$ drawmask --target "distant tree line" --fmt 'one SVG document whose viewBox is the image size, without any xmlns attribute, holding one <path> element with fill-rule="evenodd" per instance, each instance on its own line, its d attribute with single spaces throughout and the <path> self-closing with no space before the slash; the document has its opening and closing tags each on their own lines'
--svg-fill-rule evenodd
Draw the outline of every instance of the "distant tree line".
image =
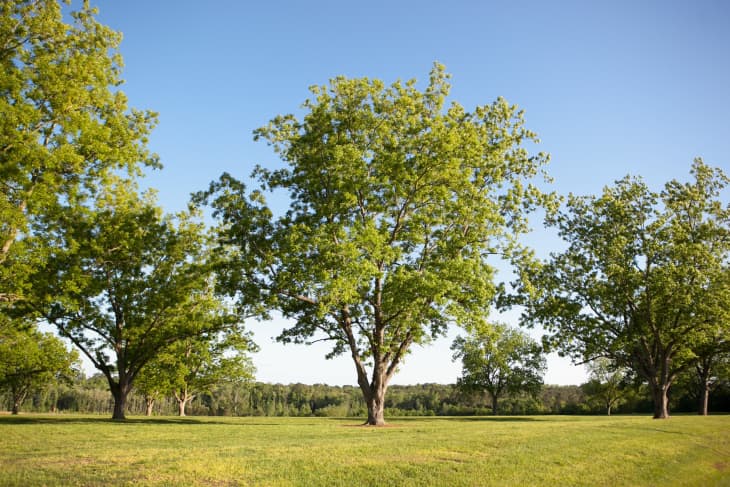
<svg viewBox="0 0 730 487">
<path fill-rule="evenodd" d="M 187 415 L 210 416 L 362 417 L 368 410 L 358 387 L 346 386 L 291 384 L 285 385 L 256 382 L 244 386 L 228 383 L 215 385 L 188 403 Z M 488 393 L 465 392 L 455 385 L 431 384 L 392 385 L 389 389 L 385 407 L 385 417 L 484 415 L 492 414 L 490 397 Z M 591 381 L 581 385 L 542 385 L 535 394 L 520 392 L 506 394 L 500 398 L 499 415 L 584 414 L 606 414 L 605 405 Z M 114 403 L 105 378 L 100 374 L 89 378 L 76 378 L 72 383 L 56 383 L 31 393 L 20 410 L 28 412 L 84 413 L 108 415 L 113 411 Z M 645 385 L 624 384 L 622 388 L 621 399 L 611 412 L 619 414 L 647 414 L 652 412 L 653 404 L 650 389 Z M 691 377 L 687 376 L 676 384 L 670 396 L 670 408 L 672 412 L 697 413 L 699 390 Z M 716 384 L 708 402 L 710 413 L 730 412 L 730 380 Z M 178 402 L 173 395 L 157 399 L 152 411 L 153 415 L 177 415 L 179 410 Z M 131 391 L 127 405 L 128 412 L 133 415 L 146 414 L 146 402 L 144 396 L 136 391 Z M 13 406 L 12 395 L 7 392 L 0 396 L 2 408 L 9 409 Z"/>
</svg>

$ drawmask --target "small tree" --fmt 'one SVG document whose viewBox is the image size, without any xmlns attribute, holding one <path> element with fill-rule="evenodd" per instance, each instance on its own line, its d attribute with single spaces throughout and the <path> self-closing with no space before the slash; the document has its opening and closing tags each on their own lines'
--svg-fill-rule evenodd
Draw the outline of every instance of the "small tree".
<svg viewBox="0 0 730 487">
<path fill-rule="evenodd" d="M 585 393 L 590 397 L 597 399 L 605 409 L 608 416 L 611 415 L 612 408 L 616 407 L 624 402 L 624 398 L 627 393 L 628 370 L 624 368 L 616 367 L 609 361 L 603 357 L 589 363 L 587 367 L 589 374 L 589 381 L 582 386 Z"/>
<path fill-rule="evenodd" d="M 20 408 L 29 393 L 60 380 L 71 380 L 80 366 L 78 362 L 78 353 L 73 350 L 69 351 L 61 340 L 48 333 L 42 333 L 33 327 L 24 329 L 20 328 L 3 327 L 0 337 L 0 389 L 5 389 L 10 392 L 12 399 L 12 414 L 18 414 Z"/>
<path fill-rule="evenodd" d="M 186 416 L 186 405 L 201 393 L 210 392 L 213 387 L 228 382 L 240 383 L 252 380 L 255 369 L 247 353 L 255 351 L 256 347 L 245 334 L 230 333 L 212 333 L 184 339 L 171 345 L 143 370 L 142 374 L 146 380 L 156 384 L 156 391 L 167 385 L 166 392 L 171 392 L 177 401 L 179 416 Z"/>
<path fill-rule="evenodd" d="M 169 370 L 159 364 L 159 355 L 144 366 L 134 381 L 134 390 L 138 393 L 142 395 L 145 401 L 145 413 L 147 417 L 152 416 L 155 404 L 160 399 L 170 393 L 173 388 L 170 378 Z"/>
<path fill-rule="evenodd" d="M 707 288 L 709 298 L 697 303 L 697 314 L 702 317 L 703 323 L 702 331 L 692 345 L 692 351 L 695 357 L 694 368 L 698 390 L 698 413 L 703 416 L 708 414 L 710 392 L 723 374 L 730 370 L 730 257 L 725 265 L 724 270 L 715 274 L 713 279 L 708 283 Z"/>
<path fill-rule="evenodd" d="M 698 403 L 698 415 L 708 415 L 710 393 L 715 385 L 721 383 L 721 377 L 730 378 L 730 331 L 719 328 L 705 335 L 694 347 L 693 351 L 696 356 L 694 367 L 695 383 L 697 387 Z"/>
<path fill-rule="evenodd" d="M 467 392 L 480 391 L 488 391 L 492 400 L 492 414 L 498 415 L 498 400 L 505 394 L 514 394 L 520 392 L 525 392 L 535 395 L 539 394 L 542 384 L 542 377 L 546 368 L 546 361 L 538 344 L 524 333 L 501 324 L 476 328 L 466 337 L 457 337 L 452 346 L 454 353 L 454 360 L 462 359 L 462 375 L 456 383 L 459 388 Z"/>
</svg>

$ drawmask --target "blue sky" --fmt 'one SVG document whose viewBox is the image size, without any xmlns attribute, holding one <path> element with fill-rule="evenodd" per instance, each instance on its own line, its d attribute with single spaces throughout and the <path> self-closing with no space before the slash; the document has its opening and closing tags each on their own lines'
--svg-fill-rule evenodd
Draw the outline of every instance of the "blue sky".
<svg viewBox="0 0 730 487">
<path fill-rule="evenodd" d="M 451 98 L 469 109 L 501 96 L 524 109 L 527 125 L 543 139 L 539 148 L 553 156 L 548 171 L 555 178 L 554 189 L 562 193 L 592 194 L 626 174 L 642 175 L 654 188 L 673 178 L 686 179 L 692 159 L 697 156 L 730 172 L 730 3 L 723 0 L 671 1 L 552 2 L 430 1 L 293 1 L 91 0 L 100 10 L 99 20 L 124 34 L 121 50 L 125 63 L 123 88 L 133 107 L 159 111 L 160 120 L 149 146 L 160 155 L 165 169 L 148 176 L 147 184 L 158 189 L 161 204 L 169 211 L 184 209 L 190 193 L 204 188 L 224 170 L 246 179 L 255 163 L 271 167 L 279 162 L 265 143 L 253 143 L 251 132 L 279 113 L 297 113 L 312 84 L 323 84 L 335 76 L 426 80 L 433 61 L 442 62 L 453 76 Z M 271 342 L 283 323 L 251 323 L 262 351 L 255 357 L 261 381 L 355 384 L 354 369 L 347 359 L 325 362 L 323 348 L 277 345 Z M 447 348 L 455 333 L 427 348 L 416 348 L 393 383 L 453 382 L 460 371 Z M 583 370 L 553 357 L 546 380 L 550 383 L 577 383 L 584 379 Z M 543 254 L 555 246 L 555 239 L 541 231 L 531 241 Z"/>
</svg>

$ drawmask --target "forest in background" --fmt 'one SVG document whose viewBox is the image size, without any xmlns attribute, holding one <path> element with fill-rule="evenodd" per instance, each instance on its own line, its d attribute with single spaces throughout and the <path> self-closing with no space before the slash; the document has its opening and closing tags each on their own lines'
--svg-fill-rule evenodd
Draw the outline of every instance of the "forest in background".
<svg viewBox="0 0 730 487">
<path fill-rule="evenodd" d="M 247 416 L 342 417 L 365 416 L 367 409 L 358 386 L 333 386 L 322 384 L 274 384 L 256 382 L 246 385 L 226 383 L 215 386 L 208 392 L 199 395 L 189 403 L 186 414 L 201 416 Z M 394 385 L 389 388 L 385 408 L 386 416 L 450 416 L 491 414 L 489 394 L 463 393 L 455 385 L 433 384 Z M 33 393 L 24 404 L 20 412 L 86 413 L 108 415 L 113 411 L 114 402 L 104 376 L 97 375 L 87 378 L 77 378 L 71 383 L 57 383 Z M 581 414 L 606 414 L 605 407 L 587 383 L 582 385 L 544 385 L 536 396 L 523 393 L 508 395 L 500 401 L 500 415 Z M 621 414 L 650 414 L 652 410 L 652 396 L 645 385 L 629 385 L 622 392 L 622 399 L 611 412 Z M 697 413 L 698 398 L 695 387 L 686 380 L 673 387 L 670 399 L 670 410 L 674 413 Z M 709 413 L 730 413 L 730 383 L 721 383 L 716 385 L 710 397 Z M 158 400 L 153 409 L 153 415 L 176 415 L 178 406 L 173 396 Z M 133 390 L 128 405 L 130 415 L 145 415 L 145 398 Z M 8 394 L 1 396 L 3 407 L 9 409 L 12 403 Z"/>
</svg>

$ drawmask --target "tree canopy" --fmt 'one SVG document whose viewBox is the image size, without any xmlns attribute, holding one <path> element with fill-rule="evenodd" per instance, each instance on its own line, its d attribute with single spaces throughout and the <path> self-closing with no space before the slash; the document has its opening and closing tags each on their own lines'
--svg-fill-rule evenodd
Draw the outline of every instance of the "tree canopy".
<svg viewBox="0 0 730 487">
<path fill-rule="evenodd" d="M 12 413 L 18 414 L 19 409 L 27 396 L 33 390 L 64 379 L 70 381 L 77 372 L 80 365 L 78 361 L 78 354 L 75 350 L 69 351 L 64 343 L 58 338 L 49 333 L 42 333 L 33 326 L 26 325 L 22 326 L 6 324 L 0 325 L 0 390 L 8 390 L 12 397 L 13 406 Z"/>
<path fill-rule="evenodd" d="M 725 297 L 712 301 L 710 306 L 704 308 L 706 319 L 702 332 L 692 346 L 692 351 L 695 356 L 694 370 L 698 387 L 698 412 L 702 415 L 708 415 L 709 396 L 712 389 L 724 380 L 730 382 L 730 294 L 730 284 L 726 282 L 720 286 L 715 283 L 715 291 L 718 287 L 724 288 Z M 724 280 L 730 279 L 730 271 L 726 271 Z"/>
<path fill-rule="evenodd" d="M 631 376 L 629 370 L 621 367 L 617 367 L 608 359 L 601 357 L 589 363 L 587 367 L 589 374 L 589 381 L 581 386 L 583 390 L 589 397 L 592 397 L 599 401 L 605 409 L 607 415 L 611 415 L 612 409 L 620 405 L 628 394 Z"/>
<path fill-rule="evenodd" d="M 462 325 L 481 323 L 487 316 L 497 287 L 492 259 L 497 254 L 508 259 L 524 255 L 515 239 L 527 229 L 526 214 L 536 206 L 547 205 L 551 199 L 530 183 L 548 159 L 544 154 L 530 155 L 524 145 L 536 142 L 536 135 L 524 127 L 522 112 L 502 99 L 469 111 L 456 103 L 445 106 L 450 87 L 443 66 L 435 64 L 424 92 L 417 89 L 415 80 L 386 85 L 380 80 L 336 78 L 327 86 L 311 87 L 313 98 L 305 101 L 302 120 L 293 115 L 279 116 L 255 132 L 255 138 L 269 141 L 287 167 L 275 170 L 258 168 L 255 174 L 264 190 L 286 190 L 290 195 L 289 212 L 275 219 L 265 205 L 260 190 L 247 195 L 243 184 L 226 174 L 206 193 L 220 221 L 220 244 L 231 260 L 221 272 L 223 281 L 231 293 L 280 311 L 294 323 L 278 337 L 282 342 L 330 341 L 333 345 L 331 356 L 348 352 L 354 362 L 358 383 L 368 404 L 368 424 L 383 424 L 383 400 L 387 386 L 413 344 L 423 344 L 442 333 L 450 323 Z"/>
<path fill-rule="evenodd" d="M 144 367 L 141 374 L 144 385 L 143 390 L 151 400 L 156 394 L 172 392 L 178 403 L 179 416 L 186 416 L 186 405 L 199 394 L 208 392 L 215 386 L 221 386 L 227 383 L 242 384 L 253 379 L 255 368 L 248 354 L 258 349 L 248 336 L 237 329 L 220 332 L 213 325 L 212 332 L 207 332 L 175 342 Z M 211 315 L 211 319 L 217 319 L 216 315 Z"/>
<path fill-rule="evenodd" d="M 541 390 L 542 378 L 546 368 L 546 362 L 540 346 L 525 333 L 501 324 L 494 324 L 473 329 L 467 337 L 458 336 L 452 345 L 454 352 L 454 359 L 462 359 L 462 375 L 457 381 L 457 386 L 465 392 L 486 391 L 490 394 L 492 401 L 492 414 L 498 414 L 499 398 L 506 394 L 514 394 L 520 392 L 536 394 Z"/>
<path fill-rule="evenodd" d="M 63 218 L 52 221 L 42 232 L 44 238 L 50 240 L 53 251 L 48 255 L 46 263 L 33 277 L 35 296 L 23 303 L 58 328 L 60 334 L 70 339 L 107 378 L 115 401 L 114 419 L 124 419 L 124 402 L 136 376 L 145 365 L 176 341 L 209 332 L 238 326 L 238 317 L 225 307 L 215 292 L 215 284 L 206 252 L 206 236 L 203 225 L 194 215 L 183 213 L 175 217 L 163 215 L 152 194 L 140 197 L 135 186 L 127 181 L 119 180 L 100 191 L 93 206 L 72 205 L 65 208 Z"/>
<path fill-rule="evenodd" d="M 548 341 L 578 361 L 589 361 L 601 357 L 609 358 L 618 366 L 627 366 L 648 382 L 653 392 L 656 418 L 668 417 L 667 393 L 678 373 L 692 365 L 696 357 L 694 347 L 708 337 L 708 330 L 720 322 L 718 312 L 730 306 L 727 279 L 730 245 L 730 206 L 723 206 L 718 197 L 729 180 L 721 170 L 711 168 L 698 159 L 692 166 L 693 182 L 669 181 L 661 192 L 652 192 L 640 178 L 627 177 L 606 188 L 600 196 L 569 196 L 566 209 L 548 220 L 569 245 L 565 251 L 554 254 L 540 269 L 526 268 L 522 269 L 523 322 L 529 325 L 543 325 L 551 334 Z"/>
<path fill-rule="evenodd" d="M 95 21 L 96 11 L 85 1 L 82 8 L 70 14 L 73 23 L 65 24 L 59 3 L 55 0 L 7 0 L 0 3 L 0 173 L 0 301 L 9 301 L 18 295 L 16 284 L 25 280 L 25 266 L 18 268 L 12 251 L 14 244 L 28 229 L 28 224 L 36 215 L 51 215 L 59 205 L 82 199 L 101 181 L 116 171 L 126 171 L 135 175 L 143 165 L 157 167 L 159 161 L 146 147 L 147 137 L 156 120 L 155 113 L 128 109 L 126 96 L 120 90 L 122 61 L 117 49 L 122 35 Z"/>
</svg>

